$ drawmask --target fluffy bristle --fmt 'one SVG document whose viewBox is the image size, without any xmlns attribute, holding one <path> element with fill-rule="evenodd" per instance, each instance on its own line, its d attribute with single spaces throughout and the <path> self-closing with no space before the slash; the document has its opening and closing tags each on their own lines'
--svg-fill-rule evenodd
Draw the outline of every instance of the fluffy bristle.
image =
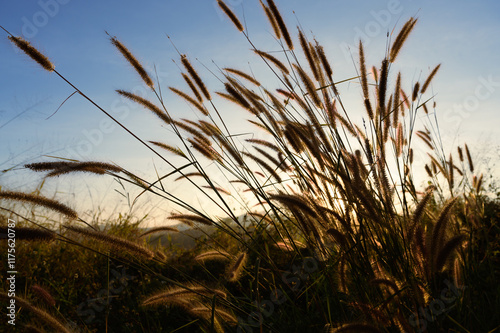
<svg viewBox="0 0 500 333">
<path fill-rule="evenodd" d="M 8 36 L 9 40 L 12 42 L 20 49 L 39 64 L 47 71 L 54 71 L 55 67 L 51 61 L 44 55 L 40 52 L 27 41 L 20 37 Z"/>
</svg>

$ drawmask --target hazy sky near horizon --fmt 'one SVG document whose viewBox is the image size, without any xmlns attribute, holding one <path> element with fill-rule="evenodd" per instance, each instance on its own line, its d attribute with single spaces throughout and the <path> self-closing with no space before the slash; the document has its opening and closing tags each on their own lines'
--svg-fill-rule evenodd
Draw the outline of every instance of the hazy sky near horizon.
<svg viewBox="0 0 500 333">
<path fill-rule="evenodd" d="M 168 36 L 180 52 L 188 55 L 212 90 L 222 90 L 222 84 L 209 71 L 217 73 L 219 67 L 232 67 L 247 71 L 251 68 L 260 78 L 268 76 L 265 86 L 276 89 L 279 82 L 261 67 L 249 44 L 219 9 L 216 1 L 188 0 L 106 1 L 51 0 L 27 1 L 1 0 L 0 24 L 14 35 L 22 36 L 46 54 L 55 65 L 56 69 L 106 110 L 115 111 L 121 121 L 146 139 L 168 142 L 171 134 L 168 129 L 160 127 L 154 116 L 134 105 L 124 103 L 114 91 L 118 89 L 131 90 L 141 94 L 147 92 L 142 81 L 111 44 L 105 32 L 122 40 L 152 74 L 155 66 L 167 106 L 174 116 L 195 119 L 198 114 L 167 90 L 168 86 L 186 88 L 177 65 L 179 57 Z M 393 71 L 402 70 L 407 90 L 415 81 L 425 79 L 432 68 L 441 63 L 441 68 L 433 82 L 432 89 L 437 105 L 436 112 L 445 148 L 452 149 L 458 144 L 468 143 L 478 158 L 489 157 L 498 160 L 500 155 L 499 127 L 500 123 L 500 68 L 498 62 L 500 44 L 500 1 L 406 1 L 402 0 L 364 1 L 289 0 L 276 1 L 289 27 L 299 24 L 322 44 L 333 64 L 336 81 L 356 76 L 357 42 L 364 40 L 368 63 L 378 66 L 384 55 L 388 33 L 397 32 L 407 19 L 414 15 L 419 19 L 415 29 L 401 53 Z M 171 170 L 117 126 L 111 128 L 102 113 L 78 95 L 74 95 L 54 114 L 63 101 L 74 91 L 55 75 L 47 72 L 11 45 L 5 32 L 0 32 L 0 170 L 15 168 L 0 176 L 0 186 L 16 190 L 30 190 L 40 183 L 41 176 L 19 168 L 26 163 L 50 160 L 49 156 L 86 160 L 94 159 L 116 163 L 145 176 L 154 176 L 156 167 L 161 174 Z M 93 201 L 96 206 L 105 199 L 120 196 L 113 191 L 119 188 L 118 183 L 95 177 L 68 177 L 47 182 L 48 191 L 75 192 L 74 196 L 81 202 Z M 268 51 L 280 50 L 257 0 L 228 0 L 227 3 L 244 23 L 250 38 L 260 49 Z M 249 115 L 229 108 L 222 108 L 221 112 L 230 125 L 242 133 L 254 131 L 242 122 Z M 342 87 L 344 95 L 359 100 L 361 93 L 358 84 L 350 83 Z M 100 191 L 93 191 L 98 181 Z M 171 190 L 182 190 L 176 184 Z"/>
</svg>

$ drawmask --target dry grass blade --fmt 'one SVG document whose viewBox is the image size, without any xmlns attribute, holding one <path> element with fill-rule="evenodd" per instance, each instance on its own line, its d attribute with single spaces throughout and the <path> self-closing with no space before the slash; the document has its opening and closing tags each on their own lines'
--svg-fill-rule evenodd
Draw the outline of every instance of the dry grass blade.
<svg viewBox="0 0 500 333">
<path fill-rule="evenodd" d="M 263 0 L 259 0 L 261 5 L 264 10 L 268 20 L 270 23 L 272 27 L 274 32 L 277 39 L 280 39 L 281 37 L 281 32 L 275 18 L 274 17 L 269 7 L 265 6 L 265 4 L 261 1 Z"/>
<path fill-rule="evenodd" d="M 180 149 L 163 143 L 155 141 L 148 141 L 151 143 L 161 148 L 171 152 L 177 155 L 182 157 L 186 157 L 186 156 Z"/>
<path fill-rule="evenodd" d="M 219 6 L 233 23 L 240 32 L 242 32 L 244 31 L 244 27 L 243 26 L 236 16 L 231 10 L 223 1 L 219 0 L 217 0 L 217 2 Z"/>
<path fill-rule="evenodd" d="M 347 324 L 340 326 L 342 327 L 337 328 L 330 332 L 339 333 L 346 333 L 350 332 L 355 333 L 381 333 L 381 331 L 376 327 L 370 324 L 358 323 L 350 323 L 352 324 Z"/>
<path fill-rule="evenodd" d="M 273 56 L 265 52 L 258 50 L 253 50 L 254 52 L 266 60 L 270 61 L 272 63 L 285 74 L 289 75 L 289 71 L 287 68 L 283 63 Z"/>
<path fill-rule="evenodd" d="M 4 199 L 13 200 L 30 203 L 54 210 L 58 212 L 63 214 L 72 219 L 76 219 L 79 215 L 74 210 L 67 206 L 58 202 L 58 201 L 37 195 L 20 192 L 4 191 L 0 191 L 0 199 Z"/>
<path fill-rule="evenodd" d="M 8 36 L 9 40 L 30 57 L 40 65 L 47 71 L 52 72 L 55 68 L 52 62 L 44 55 L 40 52 L 27 41 L 20 37 Z"/>
<path fill-rule="evenodd" d="M 318 94 L 317 93 L 316 88 L 312 80 L 311 79 L 300 66 L 294 65 L 294 67 L 297 71 L 303 83 L 306 88 L 307 92 L 314 103 L 319 109 L 322 105 L 321 99 L 320 99 Z"/>
<path fill-rule="evenodd" d="M 254 78 L 248 74 L 239 70 L 234 69 L 230 68 L 223 68 L 223 70 L 241 77 L 245 79 L 258 86 L 262 85 Z"/>
<path fill-rule="evenodd" d="M 122 238 L 106 234 L 106 233 L 95 231 L 87 228 L 72 226 L 65 226 L 70 231 L 76 233 L 100 242 L 114 248 L 138 255 L 147 259 L 152 259 L 154 256 L 154 252 L 138 244 Z"/>
<path fill-rule="evenodd" d="M 293 43 L 287 28 L 281 15 L 278 9 L 273 0 L 267 0 L 269 8 L 278 26 L 285 41 L 287 45 L 290 50 L 293 50 Z"/>
<path fill-rule="evenodd" d="M 202 92 L 206 99 L 211 100 L 211 96 L 208 90 L 198 74 L 187 58 L 185 54 L 181 56 L 181 61 L 184 66 L 190 75 L 196 83 Z"/>
<path fill-rule="evenodd" d="M 119 41 L 118 41 L 116 37 L 112 37 L 111 40 L 112 44 L 116 47 L 125 58 L 134 68 L 141 77 L 148 87 L 149 86 L 150 88 L 154 88 L 154 84 L 152 79 L 151 79 L 149 75 L 144 68 L 131 52 Z"/>
<path fill-rule="evenodd" d="M 405 24 L 398 35 L 397 36 L 391 48 L 390 53 L 390 62 L 394 62 L 402 47 L 415 25 L 417 21 L 418 20 L 414 18 L 410 18 Z"/>
<path fill-rule="evenodd" d="M 178 232 L 178 229 L 174 227 L 162 226 L 160 227 L 151 228 L 140 235 L 139 236 L 139 237 L 143 237 L 154 233 L 163 232 Z"/>
<path fill-rule="evenodd" d="M 167 124 L 170 124 L 172 121 L 169 115 L 163 111 L 158 107 L 146 99 L 132 93 L 122 90 L 116 90 L 117 93 L 139 104 L 153 112 L 155 114 L 162 120 Z"/>
<path fill-rule="evenodd" d="M 191 104 L 197 109 L 204 115 L 207 116 L 209 115 L 208 111 L 204 108 L 202 104 L 185 93 L 173 87 L 169 87 L 169 89 L 179 96 L 181 97 Z"/>
<path fill-rule="evenodd" d="M 467 158 L 470 171 L 470 172 L 474 172 L 474 166 L 469 149 L 466 143 L 465 145 L 465 149 Z"/>
<path fill-rule="evenodd" d="M 421 90 L 421 94 L 423 94 L 427 89 L 430 84 L 430 83 L 436 74 L 439 69 L 441 65 L 442 64 L 440 64 L 436 66 L 430 74 L 422 86 Z"/>
</svg>

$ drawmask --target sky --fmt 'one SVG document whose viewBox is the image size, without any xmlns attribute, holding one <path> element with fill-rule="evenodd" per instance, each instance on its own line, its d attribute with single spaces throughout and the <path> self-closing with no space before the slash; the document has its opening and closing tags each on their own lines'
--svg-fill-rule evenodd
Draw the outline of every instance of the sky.
<svg viewBox="0 0 500 333">
<path fill-rule="evenodd" d="M 135 105 L 125 103 L 114 91 L 119 88 L 146 95 L 146 89 L 140 78 L 110 43 L 108 35 L 115 36 L 133 52 L 151 74 L 156 70 L 167 108 L 174 116 L 195 119 L 198 114 L 168 91 L 167 86 L 186 88 L 180 74 L 178 52 L 188 55 L 211 90 L 222 90 L 222 84 L 213 74 L 222 66 L 254 71 L 271 89 L 280 83 L 262 67 L 244 36 L 235 29 L 213 0 L 195 0 L 99 1 L 55 0 L 26 1 L 0 0 L 0 25 L 16 36 L 22 36 L 49 57 L 60 73 L 105 109 L 112 112 L 128 127 L 145 139 L 169 142 L 172 135 L 168 128 L 160 127 L 154 117 Z M 406 20 L 413 16 L 418 17 L 417 24 L 392 71 L 402 70 L 407 89 L 418 80 L 422 81 L 437 64 L 442 64 L 431 88 L 437 104 L 436 111 L 444 146 L 450 150 L 466 141 L 485 172 L 498 174 L 500 147 L 498 128 L 500 124 L 500 67 L 497 62 L 500 51 L 500 3 L 496 1 L 432 1 L 400 0 L 366 1 L 289 0 L 276 2 L 290 29 L 298 25 L 322 44 L 333 66 L 336 81 L 356 76 L 357 42 L 363 39 L 368 64 L 379 65 L 385 54 L 388 33 L 397 33 Z M 75 91 L 55 75 L 47 72 L 11 45 L 5 32 L 0 31 L 0 170 L 10 170 L 0 174 L 0 185 L 11 190 L 30 191 L 40 185 L 41 176 L 21 168 L 26 163 L 51 160 L 51 156 L 82 160 L 97 160 L 116 163 L 144 177 L 154 177 L 155 173 L 163 174 L 171 170 L 120 128 L 109 124 L 105 115 L 80 96 L 75 95 L 64 101 Z M 113 201 L 127 206 L 126 192 L 116 181 L 98 176 L 66 176 L 44 182 L 44 193 L 62 198 L 69 195 L 68 203 L 80 210 L 95 209 Z M 262 50 L 271 51 L 280 49 L 257 0 L 229 0 L 225 1 L 244 24 L 251 40 Z M 245 122 L 246 113 L 224 105 L 220 111 L 232 129 L 243 135 L 259 136 Z M 346 100 L 359 100 L 361 93 L 358 84 L 348 83 L 341 88 Z M 141 206 L 155 209 L 158 216 L 173 208 L 150 199 L 139 202 Z M 170 184 L 169 191 L 183 191 L 182 185 Z"/>
</svg>

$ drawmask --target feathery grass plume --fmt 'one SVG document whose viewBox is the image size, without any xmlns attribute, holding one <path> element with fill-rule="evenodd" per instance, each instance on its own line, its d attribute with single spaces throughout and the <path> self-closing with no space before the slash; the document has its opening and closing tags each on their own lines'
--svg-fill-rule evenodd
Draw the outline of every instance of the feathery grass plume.
<svg viewBox="0 0 500 333">
<path fill-rule="evenodd" d="M 417 99 L 419 91 L 420 83 L 418 82 L 416 82 L 414 86 L 414 87 L 412 95 L 412 101 L 415 101 Z"/>
<path fill-rule="evenodd" d="M 388 73 L 389 71 L 388 66 L 389 62 L 385 58 L 382 62 L 382 64 L 380 74 L 380 78 L 378 86 L 378 105 L 380 109 L 381 117 L 385 119 L 386 113 L 385 107 L 386 108 L 385 102 L 387 87 L 387 83 Z"/>
<path fill-rule="evenodd" d="M 277 242 L 273 244 L 272 245 L 277 248 L 284 251 L 289 252 L 293 252 L 295 251 L 295 247 L 293 245 L 300 249 L 306 248 L 306 246 L 305 244 L 294 240 L 284 239 L 284 241 L 282 242 Z"/>
<path fill-rule="evenodd" d="M 396 153 L 397 157 L 400 157 L 402 153 L 403 150 L 404 136 L 403 128 L 402 123 L 399 123 L 397 130 L 396 137 Z"/>
<path fill-rule="evenodd" d="M 30 57 L 40 65 L 46 70 L 50 72 L 54 71 L 55 67 L 53 63 L 44 55 L 40 52 L 27 41 L 20 37 L 8 36 L 9 40 L 26 54 Z"/>
<path fill-rule="evenodd" d="M 465 144 L 465 149 L 467 158 L 470 171 L 470 172 L 474 172 L 474 166 L 469 149 L 468 148 L 467 144 Z"/>
<path fill-rule="evenodd" d="M 229 282 L 235 282 L 239 280 L 243 271 L 243 268 L 246 262 L 247 256 L 246 252 L 241 252 L 236 258 L 228 269 L 227 273 L 227 277 Z"/>
<path fill-rule="evenodd" d="M 230 84 L 229 83 L 225 83 L 225 88 L 229 95 L 233 97 L 234 101 L 235 99 L 239 105 L 246 109 L 251 110 L 252 108 L 247 100 Z"/>
<path fill-rule="evenodd" d="M 328 60 L 327 59 L 324 49 L 321 45 L 316 45 L 316 50 L 322 65 L 330 81 L 333 82 L 333 73 L 332 68 Z M 333 85 L 334 91 L 336 91 L 335 85 Z"/>
<path fill-rule="evenodd" d="M 57 235 L 55 232 L 39 228 L 25 227 L 19 227 L 15 226 L 15 235 L 16 239 L 21 240 L 32 241 L 30 240 L 37 241 L 44 241 L 49 242 L 55 239 Z M 0 234 L 7 235 L 10 228 L 4 227 L 0 227 Z"/>
<path fill-rule="evenodd" d="M 154 256 L 154 252 L 141 245 L 125 239 L 115 236 L 109 235 L 103 232 L 97 231 L 92 230 L 92 229 L 74 226 L 65 226 L 65 228 L 72 232 L 79 234 L 102 243 L 108 245 L 117 250 L 122 250 L 128 252 L 132 254 L 136 254 L 143 257 L 147 259 L 152 259 Z"/>
<path fill-rule="evenodd" d="M 142 301 L 141 306 L 156 306 L 166 304 L 171 304 L 173 303 L 177 305 L 179 304 L 179 300 L 184 301 L 192 302 L 194 300 L 198 300 L 202 295 L 209 297 L 216 295 L 222 299 L 226 299 L 227 295 L 224 291 L 215 289 L 213 290 L 201 285 L 195 284 L 189 284 L 184 287 L 170 287 L 166 289 L 151 295 Z"/>
<path fill-rule="evenodd" d="M 482 190 L 481 189 L 483 180 L 483 174 L 481 174 L 474 187 L 474 188 L 477 194 L 478 193 Z"/>
<path fill-rule="evenodd" d="M 466 239 L 465 235 L 458 235 L 453 237 L 444 244 L 437 255 L 435 263 L 435 271 L 438 272 L 442 271 L 446 264 L 451 258 L 451 255 Z"/>
<path fill-rule="evenodd" d="M 189 74 L 193 79 L 196 83 L 202 92 L 206 99 L 211 100 L 211 96 L 209 92 L 204 83 L 189 61 L 186 55 L 182 55 L 181 57 L 181 61 L 184 67 L 185 67 Z"/>
<path fill-rule="evenodd" d="M 421 94 L 423 94 L 427 89 L 431 81 L 439 69 L 441 65 L 442 64 L 440 64 L 436 66 L 432 71 L 422 86 L 421 90 Z"/>
<path fill-rule="evenodd" d="M 218 152 L 217 152 L 212 148 L 208 145 L 205 144 L 199 141 L 188 138 L 187 140 L 193 147 L 195 149 L 202 154 L 202 155 L 211 160 L 220 160 L 221 157 Z"/>
<path fill-rule="evenodd" d="M 194 258 L 195 261 L 199 261 L 203 262 L 207 260 L 228 260 L 232 257 L 231 256 L 230 254 L 222 250 L 217 250 L 213 251 L 207 251 L 200 254 L 195 257 Z"/>
<path fill-rule="evenodd" d="M 164 261 L 168 258 L 167 257 L 164 252 L 163 252 L 159 250 L 158 250 L 156 251 L 155 252 L 155 258 L 159 259 L 160 261 Z"/>
<path fill-rule="evenodd" d="M 280 150 L 277 146 L 270 142 L 265 140 L 259 139 L 247 139 L 244 141 L 248 142 L 265 146 L 266 147 L 276 151 L 277 152 L 281 151 Z"/>
<path fill-rule="evenodd" d="M 292 194 L 274 194 L 269 196 L 269 199 L 278 201 L 290 208 L 297 208 L 304 212 L 313 217 L 317 217 L 318 215 L 317 213 L 304 198 L 298 195 Z"/>
<path fill-rule="evenodd" d="M 118 173 L 123 171 L 123 169 L 115 165 L 108 163 L 93 161 L 87 162 L 77 162 L 69 163 L 66 167 L 62 167 L 58 169 L 56 169 L 51 172 L 47 174 L 47 177 L 52 177 L 61 175 L 73 172 L 88 172 L 101 175 L 107 172 L 114 172 Z"/>
<path fill-rule="evenodd" d="M 283 63 L 273 56 L 265 52 L 258 50 L 254 49 L 253 51 L 258 55 L 274 64 L 277 68 L 281 70 L 284 74 L 288 75 L 289 74 L 289 70 L 287 68 Z"/>
<path fill-rule="evenodd" d="M 429 166 L 427 165 L 429 164 L 425 164 L 425 169 L 429 177 L 432 177 L 433 175 L 431 170 Z"/>
<path fill-rule="evenodd" d="M 288 166 L 281 161 L 271 155 L 265 151 L 259 148 L 254 146 L 254 149 L 258 152 L 265 157 L 283 171 L 285 172 L 288 171 Z"/>
<path fill-rule="evenodd" d="M 313 82 L 309 76 L 305 72 L 302 67 L 299 66 L 294 64 L 294 67 L 297 71 L 308 93 L 315 105 L 319 108 L 321 108 L 322 104 L 318 94 L 317 93 L 316 88 Z"/>
<path fill-rule="evenodd" d="M 201 317 L 206 319 L 210 319 L 213 313 L 224 321 L 225 323 L 234 324 L 238 323 L 238 320 L 233 315 L 226 311 L 222 310 L 219 308 L 212 309 L 211 307 L 203 306 L 199 307 L 194 307 L 189 309 L 188 311 L 193 314 L 197 316 L 201 316 Z"/>
<path fill-rule="evenodd" d="M 202 173 L 198 172 L 193 172 L 189 173 L 182 175 L 175 179 L 175 181 L 182 180 L 180 179 L 185 179 L 196 176 L 199 177 L 205 178 L 205 177 Z"/>
<path fill-rule="evenodd" d="M 219 0 L 217 0 L 217 2 L 219 6 L 233 23 L 237 29 L 241 32 L 245 31 L 243 26 L 236 16 L 231 10 L 223 1 Z"/>
<path fill-rule="evenodd" d="M 421 131 L 417 131 L 416 134 L 419 138 L 421 138 L 428 147 L 432 150 L 434 150 L 434 147 L 432 143 L 432 140 L 428 133 Z"/>
<path fill-rule="evenodd" d="M 400 99 L 401 81 L 401 72 L 399 72 L 396 80 L 396 84 L 394 92 L 394 106 L 392 111 L 393 113 L 393 124 L 394 128 L 399 122 Z M 391 112 L 391 110 L 388 111 Z"/>
<path fill-rule="evenodd" d="M 461 147 L 459 146 L 458 145 L 457 149 L 460 162 L 464 162 L 463 151 Z"/>
<path fill-rule="evenodd" d="M 267 0 L 268 6 L 276 22 L 287 45 L 290 50 L 294 49 L 293 43 L 287 28 L 281 15 L 278 9 L 273 0 Z"/>
<path fill-rule="evenodd" d="M 31 286 L 31 288 L 33 291 L 37 296 L 39 298 L 45 302 L 47 304 L 51 306 L 55 306 L 56 303 L 54 298 L 52 296 L 46 289 L 42 287 L 37 284 Z"/>
<path fill-rule="evenodd" d="M 154 141 L 149 141 L 150 143 L 155 145 L 161 148 L 171 152 L 177 155 L 182 157 L 186 157 L 186 156 L 179 148 L 168 145 L 160 142 Z"/>
<path fill-rule="evenodd" d="M 183 123 L 179 121 L 173 121 L 174 124 L 178 127 L 191 134 L 200 142 L 207 146 L 211 146 L 212 143 L 211 143 L 210 139 L 209 139 L 198 130 L 194 128 L 188 124 Z"/>
<path fill-rule="evenodd" d="M 449 158 L 448 164 L 449 166 L 448 181 L 450 189 L 450 193 L 451 192 L 454 186 L 454 166 L 452 156 L 450 153 Z"/>
<path fill-rule="evenodd" d="M 307 41 L 303 33 L 299 28 L 298 30 L 299 34 L 299 38 L 300 44 L 308 62 L 314 77 L 318 82 L 319 80 L 318 69 L 312 55 L 311 50 Z"/>
<path fill-rule="evenodd" d="M 411 17 L 405 24 L 397 36 L 391 48 L 390 53 L 390 63 L 394 62 L 402 47 L 415 25 L 418 19 Z"/>
<path fill-rule="evenodd" d="M 58 176 L 66 173 L 82 171 L 80 172 L 89 172 L 99 174 L 104 174 L 108 171 L 117 172 L 121 172 L 123 169 L 115 165 L 109 163 L 93 161 L 87 162 L 68 162 L 66 161 L 62 162 L 40 162 L 23 165 L 28 168 L 34 171 L 42 171 L 53 170 L 46 176 L 49 177 Z"/>
<path fill-rule="evenodd" d="M 223 68 L 223 70 L 241 77 L 245 79 L 258 86 L 260 86 L 261 85 L 259 81 L 258 81 L 254 78 L 248 74 L 239 70 L 238 70 L 231 68 Z"/>
<path fill-rule="evenodd" d="M 6 293 L 0 291 L 0 300 L 3 300 L 9 303 L 11 299 L 15 299 L 17 305 L 24 308 L 29 311 L 37 317 L 53 328 L 56 332 L 71 333 L 63 324 L 51 315 L 45 311 L 33 305 L 26 300 L 17 296 L 11 297 Z"/>
<path fill-rule="evenodd" d="M 265 12 L 266 16 L 272 27 L 275 35 L 277 39 L 280 39 L 281 37 L 281 32 L 275 19 L 269 7 L 266 6 L 262 1 L 263 0 L 259 0 L 261 5 Z"/>
<path fill-rule="evenodd" d="M 155 114 L 162 120 L 167 124 L 171 124 L 172 120 L 168 114 L 163 111 L 158 107 L 146 99 L 132 93 L 122 90 L 116 90 L 116 92 L 120 95 L 133 101 L 134 102 L 139 104 L 153 112 Z"/>
<path fill-rule="evenodd" d="M 225 150 L 234 160 L 236 162 L 241 166 L 244 166 L 244 161 L 240 153 L 227 139 L 222 133 L 218 133 L 213 135 Z"/>
<path fill-rule="evenodd" d="M 152 80 L 149 75 L 144 68 L 131 52 L 115 37 L 110 38 L 112 43 L 119 51 L 124 57 L 134 68 L 141 77 L 144 82 L 151 88 L 154 88 L 154 84 Z"/>
<path fill-rule="evenodd" d="M 347 243 L 348 245 L 347 239 L 343 233 L 335 228 L 330 228 L 326 231 L 328 235 L 329 235 L 338 243 L 343 250 L 347 250 Z"/>
<path fill-rule="evenodd" d="M 359 59 L 360 71 L 360 75 L 362 90 L 364 98 L 369 100 L 369 92 L 368 87 L 367 74 L 365 60 L 363 45 L 362 41 L 360 39 L 359 44 Z"/>
<path fill-rule="evenodd" d="M 420 201 L 414 210 L 413 213 L 412 219 L 408 230 L 408 236 L 410 239 L 412 238 L 414 233 L 414 229 L 420 222 L 424 214 L 425 210 L 425 208 L 427 204 L 433 195 L 434 187 L 429 187 L 423 198 Z"/>
<path fill-rule="evenodd" d="M 447 223 L 451 214 L 451 210 L 458 199 L 458 197 L 455 197 L 447 202 L 442 209 L 432 232 L 431 251 L 430 253 L 432 258 L 437 259 L 437 249 L 442 248 L 444 236 L 445 236 Z"/>
<path fill-rule="evenodd" d="M 170 219 L 177 220 L 183 222 L 195 222 L 210 226 L 213 225 L 213 221 L 206 217 L 198 215 L 192 214 L 173 214 L 168 217 L 168 219 Z"/>
<path fill-rule="evenodd" d="M 231 195 L 231 192 L 220 187 L 216 186 L 205 185 L 200 187 L 205 188 L 206 188 L 214 191 L 222 193 L 226 195 Z"/>
<path fill-rule="evenodd" d="M 203 105 L 193 98 L 185 93 L 173 87 L 169 87 L 170 90 L 187 101 L 188 102 L 201 112 L 203 115 L 208 116 L 209 114 L 207 110 L 203 107 Z"/>
<path fill-rule="evenodd" d="M 184 73 L 180 73 L 182 74 L 182 76 L 190 88 L 193 93 L 196 97 L 198 101 L 198 102 L 202 103 L 203 101 L 203 99 L 200 93 L 192 81 L 189 77 L 189 76 Z"/>
<path fill-rule="evenodd" d="M 345 324 L 331 331 L 331 332 L 336 333 L 346 333 L 350 332 L 355 333 L 379 333 L 383 332 L 381 331 L 376 327 L 370 324 L 360 323 L 348 323 L 350 324 Z"/>
<path fill-rule="evenodd" d="M 74 210 L 67 206 L 55 200 L 47 198 L 42 196 L 20 192 L 4 191 L 0 191 L 0 199 L 4 199 L 13 200 L 30 203 L 48 208 L 60 213 L 72 219 L 76 219 L 79 215 Z"/>
<path fill-rule="evenodd" d="M 272 177 L 276 179 L 277 182 L 281 183 L 282 181 L 281 177 L 278 174 L 275 170 L 274 168 L 273 168 L 266 162 L 260 158 L 252 154 L 245 152 L 243 152 L 244 155 L 249 157 L 254 160 L 254 161 L 265 169 Z"/>
<path fill-rule="evenodd" d="M 160 227 L 158 227 L 152 228 L 139 235 L 139 237 L 143 237 L 147 235 L 149 235 L 153 233 L 164 232 L 178 232 L 178 229 L 174 227 L 162 226 Z"/>
</svg>

